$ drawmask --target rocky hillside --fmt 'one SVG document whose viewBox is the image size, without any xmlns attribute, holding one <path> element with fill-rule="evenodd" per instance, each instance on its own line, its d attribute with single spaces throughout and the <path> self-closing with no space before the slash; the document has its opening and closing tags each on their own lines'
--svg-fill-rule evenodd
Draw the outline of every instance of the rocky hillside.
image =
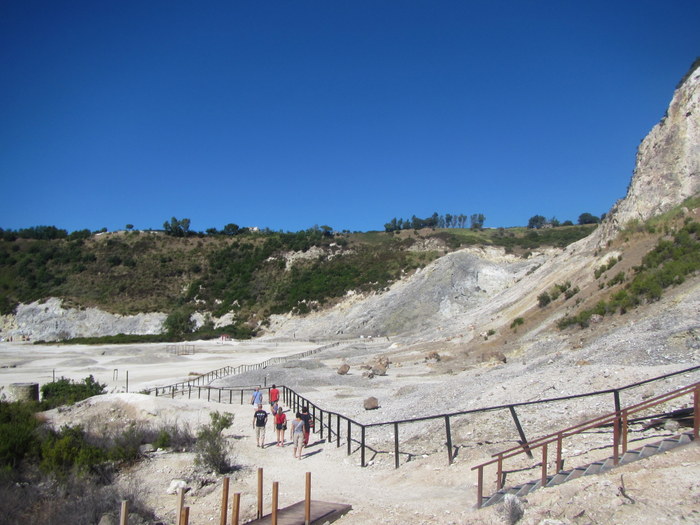
<svg viewBox="0 0 700 525">
<path fill-rule="evenodd" d="M 307 318 L 277 317 L 273 329 L 279 336 L 318 337 L 327 334 L 353 336 L 399 336 L 401 340 L 442 341 L 465 344 L 493 333 L 505 345 L 508 340 L 532 338 L 553 327 L 564 315 L 593 304 L 610 295 L 611 290 L 602 283 L 596 269 L 603 267 L 613 258 L 624 260 L 615 271 L 625 270 L 628 276 L 662 235 L 643 228 L 645 222 L 682 205 L 700 192 L 700 70 L 698 62 L 676 90 L 666 116 L 639 146 L 636 168 L 626 197 L 614 206 L 600 227 L 591 235 L 563 249 L 540 253 L 516 262 L 497 250 L 481 251 L 467 250 L 443 257 L 409 279 L 396 283 L 386 294 L 378 294 L 359 300 L 353 297 L 328 312 L 315 314 Z M 558 307 L 541 308 L 538 304 L 538 295 L 565 283 L 579 291 L 575 300 L 559 303 Z M 698 219 L 698 210 L 682 208 L 676 220 Z M 524 324 L 516 333 L 512 325 L 520 319 Z M 677 223 L 664 228 L 679 227 Z"/>
</svg>

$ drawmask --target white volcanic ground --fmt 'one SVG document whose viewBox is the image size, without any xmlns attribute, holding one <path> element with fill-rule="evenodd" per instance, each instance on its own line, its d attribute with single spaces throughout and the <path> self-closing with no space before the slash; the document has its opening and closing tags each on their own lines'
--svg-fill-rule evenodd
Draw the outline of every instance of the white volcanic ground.
<svg viewBox="0 0 700 525">
<path fill-rule="evenodd" d="M 193 429 L 209 421 L 208 413 L 213 410 L 234 412 L 236 421 L 228 432 L 231 454 L 241 469 L 233 474 L 232 492 L 241 491 L 244 519 L 255 517 L 256 468 L 265 468 L 265 506 L 269 510 L 272 481 L 279 481 L 281 507 L 303 499 L 305 471 L 312 473 L 314 499 L 352 504 L 354 510 L 339 522 L 344 524 L 399 523 L 453 524 L 504 523 L 497 507 L 474 511 L 476 477 L 471 467 L 516 443 L 517 434 L 507 410 L 452 418 L 453 443 L 458 453 L 452 466 L 448 466 L 443 421 L 401 425 L 401 468 L 394 470 L 393 435 L 389 427 L 367 430 L 369 467 L 361 468 L 359 451 L 347 456 L 344 440 L 340 448 L 317 436 L 301 461 L 293 459 L 290 447 L 255 448 L 251 407 L 123 393 L 128 370 L 130 392 L 174 382 L 227 365 L 254 364 L 276 356 L 287 356 L 322 346 L 314 343 L 277 342 L 270 339 L 236 343 L 197 342 L 195 356 L 172 356 L 162 344 L 85 347 L 0 343 L 0 394 L 13 382 L 48 382 L 53 375 L 81 379 L 91 373 L 113 393 L 89 399 L 71 408 L 51 411 L 46 416 L 55 425 L 83 423 L 89 430 L 132 422 L 188 425 Z M 448 343 L 437 350 L 442 359 L 426 359 L 428 351 L 390 341 L 347 340 L 311 357 L 216 381 L 217 386 L 246 386 L 258 383 L 286 384 L 324 409 L 336 411 L 364 423 L 394 420 L 573 394 L 615 387 L 685 368 L 700 363 L 698 330 L 700 286 L 689 284 L 651 307 L 643 319 L 625 315 L 605 330 L 577 332 L 576 337 L 586 341 L 581 348 L 572 347 L 567 336 L 547 335 L 504 362 L 472 363 Z M 700 523 L 700 446 L 694 444 L 610 471 L 528 495 L 522 523 Z M 122 474 L 119 482 L 136 490 L 166 523 L 174 520 L 175 496 L 166 492 L 172 481 L 180 478 L 188 484 L 187 504 L 191 506 L 191 524 L 198 525 L 218 521 L 222 478 L 195 465 L 193 454 L 158 451 Z M 517 410 L 527 436 L 533 438 L 612 410 L 611 395 Z M 569 467 L 609 456 L 610 435 L 591 433 L 565 442 L 565 454 Z M 626 405 L 699 380 L 700 373 L 693 372 L 623 393 L 622 400 Z M 632 435 L 633 445 L 672 433 L 676 428 L 642 430 L 636 426 Z M 363 377 L 364 365 L 373 364 L 379 355 L 391 360 L 386 376 Z M 537 478 L 539 470 L 509 473 L 508 484 Z M 361 402 L 371 394 L 381 402 L 379 410 L 365 412 Z M 343 377 L 335 372 L 341 363 L 350 364 L 350 372 Z M 689 399 L 672 404 L 669 408 L 688 406 Z M 519 461 L 506 469 L 517 470 L 527 465 Z M 494 473 L 487 474 L 487 482 L 492 484 Z M 266 441 L 273 442 L 271 429 Z"/>
</svg>

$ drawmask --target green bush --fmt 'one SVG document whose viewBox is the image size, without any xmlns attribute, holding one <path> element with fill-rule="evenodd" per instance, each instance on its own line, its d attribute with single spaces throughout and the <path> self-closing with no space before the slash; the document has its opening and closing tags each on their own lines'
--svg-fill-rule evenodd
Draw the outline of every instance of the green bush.
<svg viewBox="0 0 700 525">
<path fill-rule="evenodd" d="M 538 295 L 538 304 L 540 308 L 547 306 L 552 300 L 552 299 L 547 291 L 545 291 Z"/>
<path fill-rule="evenodd" d="M 81 426 L 64 426 L 57 432 L 51 431 L 41 444 L 41 456 L 40 467 L 44 472 L 52 474 L 59 478 L 64 478 L 73 471 L 82 474 L 90 472 L 98 465 L 108 458 L 99 447 L 89 444 L 84 431 Z"/>
<path fill-rule="evenodd" d="M 39 424 L 35 416 L 36 407 L 32 404 L 26 403 L 0 401 L 0 469 L 9 472 L 16 468 L 25 457 L 39 455 L 37 431 Z"/>
<path fill-rule="evenodd" d="M 66 378 L 61 378 L 53 382 L 42 385 L 41 389 L 42 399 L 42 407 L 45 409 L 50 409 L 58 406 L 72 404 L 95 395 L 104 394 L 106 385 L 98 383 L 91 374 L 90 376 L 78 383 Z"/>
<path fill-rule="evenodd" d="M 203 465 L 213 470 L 218 473 L 226 473 L 232 471 L 233 467 L 230 461 L 228 453 L 226 440 L 222 434 L 223 430 L 230 427 L 233 423 L 234 418 L 233 414 L 227 413 L 221 414 L 213 411 L 210 415 L 211 420 L 210 424 L 202 427 L 197 434 L 197 440 L 195 446 L 197 464 Z"/>
</svg>

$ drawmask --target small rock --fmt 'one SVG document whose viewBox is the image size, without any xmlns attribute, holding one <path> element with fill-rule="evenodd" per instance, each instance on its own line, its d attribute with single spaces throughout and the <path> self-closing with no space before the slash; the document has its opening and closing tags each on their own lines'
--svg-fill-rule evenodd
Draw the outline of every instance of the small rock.
<svg viewBox="0 0 700 525">
<path fill-rule="evenodd" d="M 183 480 L 176 479 L 172 480 L 166 492 L 168 494 L 177 494 L 180 488 L 184 489 L 186 493 L 191 489 L 188 487 L 187 482 Z"/>
<path fill-rule="evenodd" d="M 377 398 L 375 397 L 370 397 L 366 399 L 365 400 L 363 404 L 365 410 L 371 410 L 378 409 L 379 407 L 379 402 Z"/>
<path fill-rule="evenodd" d="M 347 364 L 342 364 L 337 371 L 338 374 L 341 375 L 345 375 L 349 372 L 350 368 L 351 367 Z"/>
</svg>

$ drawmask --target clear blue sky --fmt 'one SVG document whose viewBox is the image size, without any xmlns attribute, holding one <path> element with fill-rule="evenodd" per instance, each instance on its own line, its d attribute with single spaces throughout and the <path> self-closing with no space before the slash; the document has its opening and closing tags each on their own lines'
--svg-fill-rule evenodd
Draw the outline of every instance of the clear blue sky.
<svg viewBox="0 0 700 525">
<path fill-rule="evenodd" d="M 524 225 L 535 214 L 575 221 L 582 212 L 601 215 L 626 194 L 639 142 L 664 114 L 677 83 L 700 52 L 700 1 L 572 1 L 325 0 L 321 1 L 59 1 L 8 0 L 0 3 L 0 227 L 13 229 L 41 225 L 78 229 L 160 228 L 169 217 L 190 218 L 192 229 L 222 228 L 226 223 L 293 231 L 324 224 L 339 230 L 380 230 L 392 217 L 484 213 L 487 227 Z"/>
</svg>

